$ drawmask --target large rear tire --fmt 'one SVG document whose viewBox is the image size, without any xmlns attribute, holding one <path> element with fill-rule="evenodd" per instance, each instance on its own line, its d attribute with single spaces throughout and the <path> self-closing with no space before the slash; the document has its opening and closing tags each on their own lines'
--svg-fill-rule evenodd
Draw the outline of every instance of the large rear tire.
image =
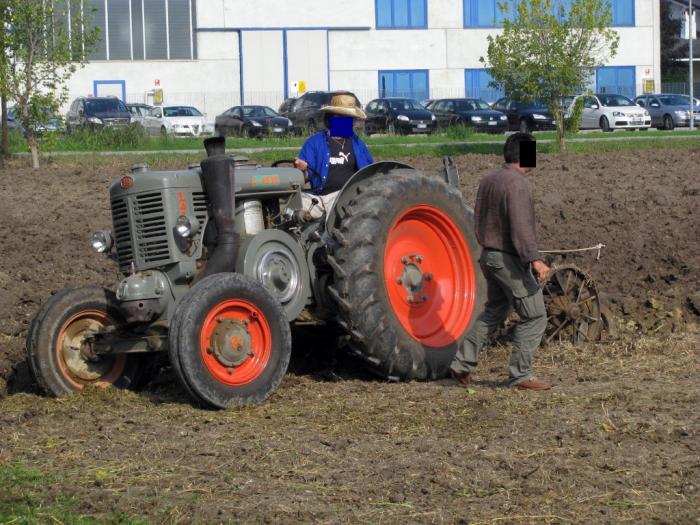
<svg viewBox="0 0 700 525">
<path fill-rule="evenodd" d="M 40 310 L 32 322 L 27 337 L 27 348 L 29 368 L 39 387 L 44 391 L 55 396 L 65 395 L 89 385 L 104 387 L 113 386 L 122 388 L 137 387 L 142 374 L 146 369 L 143 356 L 124 354 L 88 358 L 83 343 L 90 334 L 111 326 L 117 326 L 124 322 L 116 298 L 112 292 L 98 287 L 86 287 L 64 290 L 51 297 Z"/>
<path fill-rule="evenodd" d="M 391 379 L 436 379 L 445 375 L 460 342 L 483 306 L 486 286 L 477 264 L 478 248 L 474 233 L 472 212 L 463 203 L 460 193 L 435 177 L 428 177 L 416 171 L 403 169 L 376 176 L 346 190 L 354 192 L 347 204 L 339 207 L 339 227 L 332 232 L 340 244 L 328 261 L 335 270 L 335 282 L 329 291 L 338 304 L 341 324 L 351 336 L 351 347 L 365 359 L 374 372 Z"/>
<path fill-rule="evenodd" d="M 277 388 L 287 369 L 291 355 L 291 332 L 283 308 L 263 286 L 247 276 L 233 273 L 220 273 L 208 277 L 199 282 L 181 299 L 171 322 L 169 341 L 169 352 L 172 365 L 183 386 L 197 402 L 212 408 L 225 408 L 231 405 L 262 402 Z"/>
</svg>

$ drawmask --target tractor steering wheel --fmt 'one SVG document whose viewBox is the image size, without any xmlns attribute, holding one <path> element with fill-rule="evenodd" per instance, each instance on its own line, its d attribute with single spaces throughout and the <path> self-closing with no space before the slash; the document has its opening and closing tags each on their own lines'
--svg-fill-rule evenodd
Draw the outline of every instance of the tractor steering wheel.
<svg viewBox="0 0 700 525">
<path fill-rule="evenodd" d="M 294 164 L 295 159 L 283 159 L 275 161 L 271 164 L 271 167 L 277 167 L 284 164 L 289 164 L 293 166 Z M 311 166 L 307 165 L 307 170 L 309 171 L 317 177 L 320 178 L 320 174 L 313 168 Z"/>
</svg>

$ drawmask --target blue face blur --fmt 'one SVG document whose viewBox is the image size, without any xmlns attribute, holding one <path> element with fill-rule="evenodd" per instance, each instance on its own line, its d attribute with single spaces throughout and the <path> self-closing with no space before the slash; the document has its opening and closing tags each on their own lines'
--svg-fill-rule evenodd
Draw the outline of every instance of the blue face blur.
<svg viewBox="0 0 700 525">
<path fill-rule="evenodd" d="M 330 123 L 329 127 L 331 136 L 336 137 L 351 137 L 353 133 L 353 118 L 346 116 L 340 116 L 334 115 L 330 117 Z"/>
</svg>

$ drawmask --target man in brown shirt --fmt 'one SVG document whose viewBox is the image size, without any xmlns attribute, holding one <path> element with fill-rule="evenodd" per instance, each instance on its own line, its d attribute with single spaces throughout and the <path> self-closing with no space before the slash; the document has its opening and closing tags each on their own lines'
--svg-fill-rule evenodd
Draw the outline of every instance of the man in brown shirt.
<svg viewBox="0 0 700 525">
<path fill-rule="evenodd" d="M 546 280 L 549 270 L 538 252 L 536 240 L 534 206 L 528 185 L 527 174 L 532 168 L 525 161 L 521 167 L 521 147 L 524 153 L 534 148 L 534 136 L 517 132 L 507 139 L 504 149 L 505 165 L 482 179 L 479 186 L 475 209 L 475 227 L 477 240 L 483 249 L 479 264 L 487 282 L 487 300 L 484 311 L 475 322 L 458 351 L 451 365 L 452 376 L 461 384 L 469 384 L 472 371 L 477 365 L 478 356 L 490 333 L 498 328 L 513 307 L 520 318 L 513 329 L 513 344 L 509 367 L 510 385 L 518 388 L 532 390 L 545 390 L 551 387 L 532 375 L 531 366 L 534 353 L 539 345 L 547 323 L 546 313 L 540 284 Z"/>
</svg>

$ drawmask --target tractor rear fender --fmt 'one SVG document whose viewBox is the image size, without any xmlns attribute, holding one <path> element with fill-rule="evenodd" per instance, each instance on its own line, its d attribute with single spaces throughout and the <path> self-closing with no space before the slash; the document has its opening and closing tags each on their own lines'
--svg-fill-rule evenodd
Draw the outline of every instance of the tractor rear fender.
<svg viewBox="0 0 700 525">
<path fill-rule="evenodd" d="M 326 218 L 326 230 L 328 231 L 336 226 L 338 215 L 337 210 L 347 203 L 345 202 L 352 193 L 348 190 L 363 181 L 377 174 L 384 174 L 395 169 L 407 169 L 414 170 L 415 168 L 407 164 L 396 161 L 380 161 L 367 166 L 357 171 L 346 183 L 340 191 L 332 210 L 329 211 Z"/>
</svg>

